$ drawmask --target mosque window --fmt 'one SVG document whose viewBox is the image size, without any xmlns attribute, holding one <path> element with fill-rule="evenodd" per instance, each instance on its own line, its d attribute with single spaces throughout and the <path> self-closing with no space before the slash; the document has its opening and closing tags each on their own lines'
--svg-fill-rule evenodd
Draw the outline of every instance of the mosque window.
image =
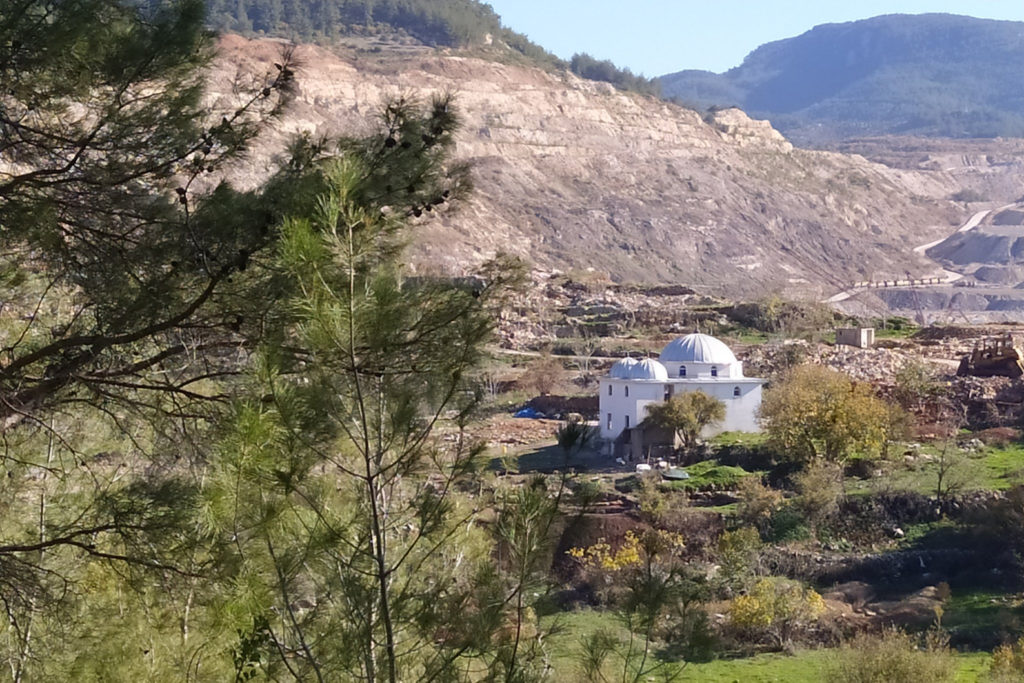
<svg viewBox="0 0 1024 683">
<path fill-rule="evenodd" d="M 711 369 L 711 376 L 713 377 L 717 377 L 718 375 L 718 370 L 717 366 L 712 366 Z"/>
<path fill-rule="evenodd" d="M 629 388 L 630 387 L 626 386 L 624 388 L 624 393 L 625 397 L 628 397 L 629 395 Z"/>
<path fill-rule="evenodd" d="M 612 428 L 612 414 L 608 412 L 606 420 L 606 428 L 609 430 L 613 429 Z"/>
<path fill-rule="evenodd" d="M 628 415 L 625 416 L 625 428 L 628 429 L 629 429 L 630 425 L 630 420 Z"/>
<path fill-rule="evenodd" d="M 613 385 L 609 384 L 608 387 L 608 395 L 611 396 L 613 395 Z"/>
<path fill-rule="evenodd" d="M 681 365 L 679 369 L 679 376 L 682 377 L 686 377 L 686 367 Z"/>
<path fill-rule="evenodd" d="M 741 391 L 739 386 L 735 386 L 733 391 L 733 395 L 734 397 L 738 397 L 741 395 Z"/>
</svg>

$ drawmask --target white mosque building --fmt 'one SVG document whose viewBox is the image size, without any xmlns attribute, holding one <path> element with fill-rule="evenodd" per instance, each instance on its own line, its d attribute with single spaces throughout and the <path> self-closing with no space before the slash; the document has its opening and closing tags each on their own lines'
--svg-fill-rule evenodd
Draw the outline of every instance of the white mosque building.
<svg viewBox="0 0 1024 683">
<path fill-rule="evenodd" d="M 728 346 L 718 339 L 705 334 L 693 333 L 676 339 L 665 346 L 657 360 L 625 358 L 615 363 L 607 375 L 599 380 L 600 432 L 603 439 L 614 441 L 643 421 L 649 405 L 666 401 L 674 394 L 699 390 L 722 401 L 726 407 L 726 416 L 722 422 L 708 427 L 702 435 L 709 436 L 726 431 L 760 432 L 757 416 L 761 404 L 763 379 L 744 377 L 742 366 Z"/>
</svg>

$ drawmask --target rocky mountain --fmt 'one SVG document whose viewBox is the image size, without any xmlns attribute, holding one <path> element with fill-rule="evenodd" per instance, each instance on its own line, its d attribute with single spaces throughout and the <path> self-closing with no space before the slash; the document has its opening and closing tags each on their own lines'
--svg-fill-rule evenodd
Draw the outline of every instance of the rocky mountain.
<svg viewBox="0 0 1024 683">
<path fill-rule="evenodd" d="M 683 71 L 661 77 L 664 94 L 701 106 L 738 106 L 758 117 L 767 118 L 790 138 L 805 144 L 853 136 L 888 134 L 941 136 L 961 138 L 1007 136 L 1024 137 L 1024 23 L 942 14 L 888 15 L 849 23 L 821 25 L 797 37 L 766 44 L 750 53 L 741 65 L 721 75 L 699 71 Z"/>
<path fill-rule="evenodd" d="M 422 218 L 416 237 L 415 264 L 420 271 L 456 273 L 502 249 L 521 254 L 539 267 L 578 272 L 581 277 L 606 277 L 618 282 L 677 282 L 723 294 L 758 297 L 773 292 L 808 298 L 830 293 L 850 282 L 877 277 L 931 273 L 936 265 L 910 247 L 947 236 L 966 216 L 965 206 L 947 200 L 961 186 L 956 174 L 939 169 L 893 168 L 855 155 L 797 149 L 767 123 L 730 108 L 705 117 L 692 110 L 558 72 L 423 48 L 395 52 L 364 45 L 362 49 L 299 46 L 298 100 L 258 152 L 234 173 L 236 183 L 259 176 L 287 135 L 303 130 L 322 134 L 368 131 L 387 97 L 402 93 L 425 97 L 437 91 L 454 90 L 464 121 L 456 153 L 473 165 L 477 189 L 473 198 L 452 211 Z M 229 102 L 239 74 L 271 68 L 281 48 L 280 42 L 228 36 L 221 43 L 221 58 L 213 73 L 214 95 Z"/>
</svg>

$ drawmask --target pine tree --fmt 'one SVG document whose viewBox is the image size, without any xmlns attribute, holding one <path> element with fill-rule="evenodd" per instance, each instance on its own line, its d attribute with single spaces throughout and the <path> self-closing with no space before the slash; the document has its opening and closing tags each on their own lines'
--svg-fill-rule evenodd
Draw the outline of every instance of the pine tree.
<svg viewBox="0 0 1024 683">
<path fill-rule="evenodd" d="M 507 261 L 492 264 L 468 285 L 406 276 L 400 260 L 410 220 L 441 206 L 463 181 L 459 169 L 447 173 L 444 159 L 456 121 L 448 99 L 438 98 L 423 116 L 407 101 L 388 105 L 381 137 L 342 145 L 350 153 L 321 165 L 323 190 L 314 213 L 293 216 L 284 223 L 280 251 L 282 275 L 296 283 L 282 343 L 263 350 L 252 398 L 239 405 L 234 428 L 221 447 L 209 500 L 210 526 L 219 530 L 239 559 L 230 584 L 246 588 L 232 596 L 243 622 L 259 626 L 267 656 L 253 659 L 272 676 L 285 669 L 298 679 L 409 680 L 452 674 L 461 656 L 486 650 L 489 633 L 499 623 L 500 601 L 475 601 L 476 576 L 490 571 L 489 541 L 455 487 L 471 472 L 479 452 L 462 431 L 478 399 L 470 380 L 493 328 L 494 308 L 519 270 Z"/>
<path fill-rule="evenodd" d="M 289 167 L 258 192 L 242 193 L 204 181 L 233 160 L 286 100 L 294 73 L 286 54 L 267 78 L 220 113 L 202 103 L 203 71 L 213 53 L 199 0 L 145 4 L 115 0 L 14 0 L 0 14 L 0 272 L 6 294 L 0 323 L 0 461 L 3 471 L 0 536 L 0 598 L 8 608 L 3 656 L 15 680 L 46 677 L 42 671 L 63 661 L 70 647 L 91 648 L 77 639 L 79 619 L 97 619 L 96 634 L 111 626 L 100 605 L 125 612 L 124 592 L 110 590 L 110 581 L 139 581 L 136 607 L 153 595 L 194 578 L 203 559 L 192 552 L 195 529 L 189 514 L 198 488 L 190 476 L 192 446 L 226 402 L 225 385 L 259 334 L 260 315 L 270 310 L 272 277 L 254 266 L 275 238 L 273 228 L 294 194 L 283 189 L 302 172 Z"/>
</svg>

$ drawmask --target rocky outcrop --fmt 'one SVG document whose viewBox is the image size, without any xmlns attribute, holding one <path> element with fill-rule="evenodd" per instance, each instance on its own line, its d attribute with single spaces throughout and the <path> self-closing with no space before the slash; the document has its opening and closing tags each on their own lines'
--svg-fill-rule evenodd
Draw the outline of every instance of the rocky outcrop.
<svg viewBox="0 0 1024 683">
<path fill-rule="evenodd" d="M 795 149 L 765 122 L 755 122 L 738 110 L 719 111 L 705 121 L 697 112 L 662 101 L 626 93 L 570 75 L 431 50 L 399 55 L 300 46 L 295 54 L 300 62 L 298 99 L 261 150 L 237 170 L 236 180 L 253 180 L 263 173 L 286 135 L 303 130 L 321 134 L 366 132 L 373 125 L 383 99 L 402 93 L 423 96 L 448 89 L 455 92 L 464 123 L 456 153 L 473 164 L 477 191 L 459 210 L 424 219 L 417 231 L 414 262 L 421 271 L 456 273 L 502 249 L 520 254 L 540 266 L 561 269 L 592 269 L 620 282 L 679 282 L 730 295 L 762 295 L 768 291 L 811 297 L 874 275 L 925 271 L 929 265 L 906 246 L 947 235 L 963 211 L 944 199 L 952 191 L 943 174 L 889 168 L 856 156 Z M 237 73 L 270 68 L 280 52 L 279 42 L 225 37 L 213 79 L 220 97 L 229 98 Z"/>
</svg>

